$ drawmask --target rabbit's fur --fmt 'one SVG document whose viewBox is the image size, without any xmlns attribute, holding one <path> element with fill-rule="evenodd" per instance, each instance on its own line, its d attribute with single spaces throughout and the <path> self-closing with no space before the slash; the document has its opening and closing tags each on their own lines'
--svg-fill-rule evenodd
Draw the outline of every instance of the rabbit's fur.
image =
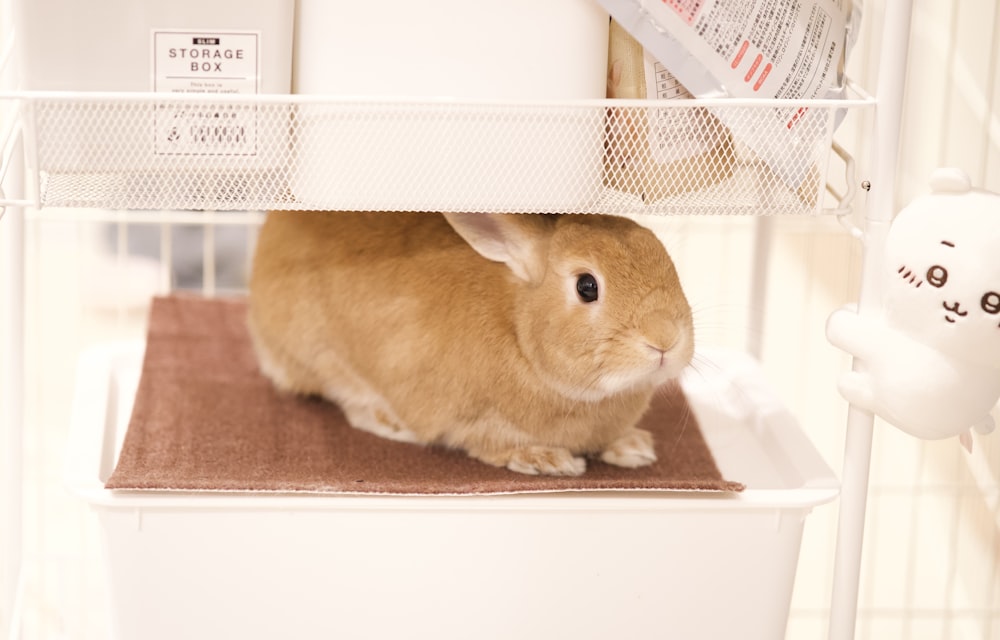
<svg viewBox="0 0 1000 640">
<path fill-rule="evenodd" d="M 353 426 L 393 439 L 459 448 L 481 461 L 525 473 L 576 475 L 585 471 L 585 455 L 628 468 L 655 461 L 651 434 L 635 427 L 659 385 L 678 375 L 691 361 L 694 345 L 691 311 L 664 245 L 648 230 L 625 218 L 600 215 L 557 215 L 313 212 L 271 212 L 261 230 L 251 276 L 249 326 L 262 371 L 283 391 L 319 395 L 337 403 Z M 576 289 L 580 275 L 589 272 L 598 284 L 598 300 L 586 303 Z"/>
</svg>

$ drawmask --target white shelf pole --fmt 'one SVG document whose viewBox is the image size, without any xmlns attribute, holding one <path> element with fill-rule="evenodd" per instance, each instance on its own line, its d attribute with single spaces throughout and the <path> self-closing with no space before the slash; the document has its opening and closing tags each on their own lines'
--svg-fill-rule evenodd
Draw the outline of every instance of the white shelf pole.
<svg viewBox="0 0 1000 640">
<path fill-rule="evenodd" d="M 15 638 L 12 621 L 18 618 L 17 596 L 21 579 L 23 551 L 23 461 L 24 407 L 25 388 L 24 383 L 24 296 L 24 212 L 22 206 L 7 207 L 0 224 L 0 246 L 5 259 L 4 271 L 6 296 L 1 305 L 6 318 L 0 325 L 5 327 L 0 355 L 4 369 L 2 378 L 5 382 L 0 401 L 3 413 L 0 423 L 6 430 L 3 485 L 6 489 L 5 537 L 6 541 L 3 552 L 4 580 L 4 609 L 12 626 L 11 636 Z M 21 143 L 17 142 L 7 174 L 8 196 L 21 200 L 24 176 Z"/>
<path fill-rule="evenodd" d="M 757 216 L 754 220 L 753 254 L 753 262 L 751 274 L 750 311 L 749 326 L 746 341 L 748 352 L 758 360 L 763 360 L 763 337 L 765 325 L 765 305 L 763 301 L 767 300 L 769 268 L 774 226 L 771 216 Z"/>
<path fill-rule="evenodd" d="M 0 611 L 6 615 L 6 637 L 15 640 L 21 637 L 19 620 L 24 579 L 23 510 L 24 488 L 23 464 L 25 423 L 25 340 L 25 213 L 22 205 L 6 207 L 0 220 L 0 251 L 3 261 L 0 271 L 4 279 L 0 301 L 0 358 L 3 386 L 0 392 L 0 436 L 3 440 L 2 473 L 0 484 L 4 491 L 3 546 L 0 550 L 0 571 L 2 575 Z M 0 1 L 0 36 L 6 46 L 0 64 L 0 89 L 17 88 L 18 78 L 14 68 L 17 60 L 13 26 L 16 21 L 17 7 Z M 9 201 L 23 201 L 25 192 L 25 172 L 23 139 L 18 131 L 5 173 L 0 173 L 0 190 Z M 10 131 L 14 123 L 3 122 L 3 130 Z M 5 113 L 15 118 L 19 116 L 7 109 Z M 0 149 L 0 165 L 3 161 L 4 149 Z"/>
<path fill-rule="evenodd" d="M 876 313 L 881 305 L 881 275 L 883 271 L 885 238 L 895 210 L 895 182 L 912 8 L 911 0 L 888 0 L 885 9 L 880 50 L 873 141 L 871 189 L 866 210 L 863 266 L 858 313 Z M 851 640 L 855 633 L 874 419 L 872 414 L 852 406 L 848 413 L 829 633 L 829 640 Z"/>
</svg>

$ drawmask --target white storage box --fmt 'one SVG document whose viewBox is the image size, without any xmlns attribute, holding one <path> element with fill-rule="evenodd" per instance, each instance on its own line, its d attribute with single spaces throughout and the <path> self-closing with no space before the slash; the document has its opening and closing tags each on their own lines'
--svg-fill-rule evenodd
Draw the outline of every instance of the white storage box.
<svg viewBox="0 0 1000 640">
<path fill-rule="evenodd" d="M 288 147 L 287 128 L 260 127 L 256 107 L 213 98 L 254 97 L 260 94 L 288 94 L 291 88 L 294 0 L 49 0 L 20 0 L 15 2 L 15 25 L 21 45 L 19 61 L 21 89 L 56 94 L 64 98 L 98 95 L 95 106 L 54 113 L 42 107 L 27 115 L 37 139 L 37 156 L 29 157 L 32 167 L 48 174 L 74 173 L 76 180 L 93 180 L 106 173 L 171 172 L 159 180 L 180 184 L 182 188 L 233 192 L 234 174 L 271 169 L 278 150 Z M 174 97 L 131 112 L 113 105 L 124 94 L 140 95 L 151 92 Z M 193 158 L 214 175 L 204 181 L 188 183 Z M 222 184 L 206 187 L 213 179 Z"/>
<path fill-rule="evenodd" d="M 127 425 L 142 359 L 142 344 L 102 345 L 81 358 L 66 469 L 68 485 L 97 512 L 104 532 L 115 637 L 120 639 L 313 638 L 595 638 L 775 639 L 783 637 L 805 515 L 814 507 L 837 496 L 837 480 L 763 383 L 757 366 L 746 356 L 706 352 L 698 358 L 720 364 L 686 378 L 684 389 L 724 478 L 747 483 L 743 494 L 618 492 L 452 497 L 415 497 L 107 491 L 103 483 L 112 471 Z"/>
<path fill-rule="evenodd" d="M 295 0 L 66 0 L 14 0 L 14 15 L 20 50 L 19 68 L 22 88 L 34 91 L 111 92 L 171 92 L 213 94 L 287 93 L 290 87 Z"/>
</svg>

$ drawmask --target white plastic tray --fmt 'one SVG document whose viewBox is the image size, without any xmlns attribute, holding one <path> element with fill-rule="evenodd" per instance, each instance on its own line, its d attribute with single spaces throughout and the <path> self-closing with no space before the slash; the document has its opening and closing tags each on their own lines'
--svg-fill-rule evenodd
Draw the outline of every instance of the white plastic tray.
<svg viewBox="0 0 1000 640">
<path fill-rule="evenodd" d="M 736 354 L 709 351 L 698 358 L 719 364 L 686 377 L 684 388 L 724 476 L 748 484 L 743 494 L 624 492 L 498 496 L 434 497 L 115 492 L 104 489 L 126 429 L 141 361 L 142 344 L 101 345 L 82 356 L 65 472 L 69 488 L 93 507 L 104 529 L 115 638 L 387 638 L 394 637 L 477 638 L 739 637 L 748 639 L 783 638 L 804 519 L 812 508 L 837 496 L 836 478 L 767 387 L 752 359 Z"/>
</svg>

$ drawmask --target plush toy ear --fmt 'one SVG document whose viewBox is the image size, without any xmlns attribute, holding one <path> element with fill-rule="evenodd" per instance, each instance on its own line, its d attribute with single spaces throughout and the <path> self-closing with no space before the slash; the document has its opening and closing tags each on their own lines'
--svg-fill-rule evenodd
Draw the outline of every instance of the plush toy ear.
<svg viewBox="0 0 1000 640">
<path fill-rule="evenodd" d="M 557 215 L 468 213 L 451 212 L 443 214 L 451 226 L 477 253 L 492 261 L 505 263 L 518 278 L 527 281 L 537 281 L 543 276 L 545 267 L 545 252 L 548 239 Z"/>
</svg>

